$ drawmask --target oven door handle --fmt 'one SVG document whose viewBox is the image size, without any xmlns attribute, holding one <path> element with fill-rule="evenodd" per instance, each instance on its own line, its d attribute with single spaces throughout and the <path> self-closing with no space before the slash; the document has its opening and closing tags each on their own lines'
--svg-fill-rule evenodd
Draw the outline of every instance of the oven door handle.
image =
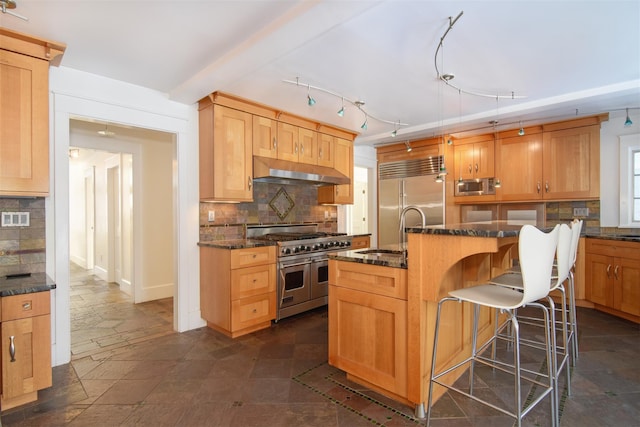
<svg viewBox="0 0 640 427">
<path fill-rule="evenodd" d="M 301 266 L 311 264 L 312 260 L 308 260 L 306 261 L 296 263 L 288 264 L 280 264 L 280 268 L 279 269 L 282 274 L 282 270 L 287 268 Z"/>
</svg>

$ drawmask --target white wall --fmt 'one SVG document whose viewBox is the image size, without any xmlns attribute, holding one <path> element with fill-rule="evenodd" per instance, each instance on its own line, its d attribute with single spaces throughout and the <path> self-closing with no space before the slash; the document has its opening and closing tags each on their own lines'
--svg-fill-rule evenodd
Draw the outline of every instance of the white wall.
<svg viewBox="0 0 640 427">
<path fill-rule="evenodd" d="M 45 199 L 46 217 L 47 272 L 56 283 L 57 287 L 52 293 L 52 364 L 56 366 L 70 361 L 69 222 L 69 165 L 68 152 L 70 136 L 69 122 L 73 118 L 97 119 L 101 121 L 168 132 L 175 135 L 176 147 L 174 170 L 176 186 L 172 187 L 176 203 L 173 207 L 175 222 L 175 258 L 176 262 L 174 298 L 174 330 L 183 331 L 204 326 L 199 309 L 199 260 L 197 243 L 199 236 L 198 167 L 198 122 L 196 105 L 185 105 L 168 100 L 166 94 L 63 67 L 52 67 L 50 71 L 50 175 L 51 183 L 50 196 Z M 134 229 L 142 228 L 141 218 L 134 213 Z"/>
<path fill-rule="evenodd" d="M 617 227 L 619 223 L 620 199 L 620 188 L 619 173 L 620 169 L 619 158 L 619 136 L 640 133 L 640 109 L 629 110 L 629 115 L 634 124 L 625 128 L 624 123 L 626 116 L 626 111 L 616 111 L 610 113 L 609 120 L 601 124 L 600 145 L 600 199 L 601 203 L 600 224 L 603 227 Z"/>
</svg>

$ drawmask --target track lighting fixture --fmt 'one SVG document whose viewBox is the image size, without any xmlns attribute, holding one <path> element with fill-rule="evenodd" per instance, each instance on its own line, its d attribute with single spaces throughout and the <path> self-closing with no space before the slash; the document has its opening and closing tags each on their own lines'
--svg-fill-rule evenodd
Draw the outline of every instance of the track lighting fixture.
<svg viewBox="0 0 640 427">
<path fill-rule="evenodd" d="M 499 178 L 496 178 L 494 182 L 494 187 L 496 188 L 500 188 L 501 186 L 501 182 Z"/>
<path fill-rule="evenodd" d="M 406 149 L 407 152 L 411 152 L 412 150 L 412 146 L 411 148 L 410 143 L 409 141 L 405 141 L 405 145 Z"/>
<path fill-rule="evenodd" d="M 391 133 L 391 136 L 394 137 L 398 136 L 397 135 L 398 129 L 398 125 L 397 125 L 393 127 L 395 128 L 394 129 Z M 399 124 L 399 121 L 398 122 Z"/>
<path fill-rule="evenodd" d="M 630 110 L 627 107 L 626 112 L 626 119 L 624 123 L 624 126 L 627 127 L 632 125 L 633 123 L 629 116 L 628 110 Z"/>
<path fill-rule="evenodd" d="M 520 123 L 520 128 L 518 132 L 519 137 L 520 136 L 524 136 L 525 134 L 525 132 L 522 126 L 522 122 L 520 120 L 519 125 Z"/>
<path fill-rule="evenodd" d="M 68 152 L 69 158 L 70 158 L 74 159 L 79 157 L 80 151 L 78 148 L 70 148 Z"/>
<path fill-rule="evenodd" d="M 527 98 L 524 96 L 516 95 L 513 91 L 509 94 L 502 95 L 498 94 L 484 93 L 465 90 L 453 84 L 452 81 L 455 77 L 455 74 L 451 73 L 441 73 L 438 67 L 438 54 L 443 45 L 445 39 L 448 33 L 463 14 L 463 10 L 454 18 L 449 16 L 449 25 L 448 27 L 440 39 L 440 41 L 434 55 L 434 63 L 437 77 L 447 85 L 455 89 L 460 93 L 464 93 L 476 96 L 500 99 L 516 99 Z M 441 60 L 444 56 L 443 53 Z"/>
<path fill-rule="evenodd" d="M 310 94 L 310 90 L 312 87 L 315 91 L 325 93 L 341 99 L 342 102 L 341 107 L 337 112 L 337 116 L 344 117 L 345 111 L 345 101 L 362 111 L 365 116 L 365 122 L 362 124 L 361 129 L 367 129 L 368 121 L 368 117 L 379 122 L 389 124 L 394 126 L 394 131 L 392 132 L 392 136 L 396 136 L 401 126 L 408 126 L 408 124 L 397 121 L 388 120 L 373 116 L 363 109 L 365 102 L 358 100 L 352 100 L 337 93 L 320 87 L 309 85 L 311 84 L 300 83 L 298 76 L 295 80 L 281 80 L 285 83 L 293 84 L 297 86 L 306 86 L 308 91 L 307 94 L 307 104 L 310 106 L 316 105 L 316 101 Z"/>
<path fill-rule="evenodd" d="M 337 113 L 338 116 L 343 117 L 345 112 L 344 105 L 344 98 L 342 98 L 342 105 L 340 109 Z"/>
<path fill-rule="evenodd" d="M 115 132 L 108 130 L 108 126 L 109 125 L 105 124 L 105 128 L 102 130 L 97 131 L 97 132 L 100 136 L 107 137 L 111 137 L 115 135 Z"/>
<path fill-rule="evenodd" d="M 310 86 L 308 86 L 308 95 L 307 97 L 308 101 L 308 105 L 311 106 L 315 105 L 316 104 L 316 100 L 312 97 L 311 98 L 310 91 Z"/>
<path fill-rule="evenodd" d="M 435 182 L 440 183 L 442 183 L 444 180 L 444 176 L 442 174 L 438 174 L 435 179 Z"/>
</svg>

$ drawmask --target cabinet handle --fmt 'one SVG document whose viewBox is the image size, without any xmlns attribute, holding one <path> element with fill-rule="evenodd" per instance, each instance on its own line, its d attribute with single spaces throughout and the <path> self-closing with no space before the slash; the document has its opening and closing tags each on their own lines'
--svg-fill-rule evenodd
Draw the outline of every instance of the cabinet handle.
<svg viewBox="0 0 640 427">
<path fill-rule="evenodd" d="M 32 305 L 31 301 L 26 301 L 22 303 L 22 309 L 23 311 L 27 311 L 31 310 L 32 306 Z"/>
<path fill-rule="evenodd" d="M 541 184 L 538 180 L 537 185 L 537 193 L 539 194 L 541 190 Z"/>
<path fill-rule="evenodd" d="M 608 278 L 612 277 L 610 275 L 611 265 L 610 263 L 607 267 L 606 272 Z"/>
<path fill-rule="evenodd" d="M 547 194 L 549 191 L 549 187 L 550 189 L 549 184 L 547 180 L 545 183 L 545 190 Z"/>
<path fill-rule="evenodd" d="M 298 152 L 298 143 L 296 142 L 294 146 L 294 153 L 297 154 Z"/>
<path fill-rule="evenodd" d="M 478 172 L 479 168 L 477 162 L 475 165 L 475 172 Z"/>
<path fill-rule="evenodd" d="M 469 164 L 468 169 L 469 174 L 473 173 L 472 172 L 472 164 Z"/>
<path fill-rule="evenodd" d="M 619 279 L 618 275 L 619 265 L 616 265 L 614 271 L 614 276 L 617 281 Z"/>
<path fill-rule="evenodd" d="M 277 149 L 277 141 L 275 137 L 273 139 L 273 148 L 274 150 Z"/>
<path fill-rule="evenodd" d="M 252 187 L 252 179 L 249 175 L 248 180 L 248 187 L 250 191 Z"/>
<path fill-rule="evenodd" d="M 15 341 L 14 343 L 15 336 L 11 335 L 13 336 L 10 336 L 10 347 L 9 345 L 10 362 L 14 362 L 16 361 L 15 356 L 16 349 L 15 346 Z"/>
<path fill-rule="evenodd" d="M 321 158 L 322 158 L 322 149 L 319 149 L 318 157 Z"/>
<path fill-rule="evenodd" d="M 303 154 L 304 154 L 304 145 L 302 144 L 300 144 L 300 153 Z"/>
</svg>

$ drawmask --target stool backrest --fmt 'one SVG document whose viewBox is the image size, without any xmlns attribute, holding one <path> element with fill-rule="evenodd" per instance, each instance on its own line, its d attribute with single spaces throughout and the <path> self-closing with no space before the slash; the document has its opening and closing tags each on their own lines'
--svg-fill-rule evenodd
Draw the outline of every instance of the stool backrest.
<svg viewBox="0 0 640 427">
<path fill-rule="evenodd" d="M 577 250 L 582 227 L 583 225 L 583 220 L 573 220 L 571 224 L 572 233 L 571 252 L 570 268 L 575 264 L 577 257 Z"/>
<path fill-rule="evenodd" d="M 572 250 L 573 236 L 572 229 L 566 224 L 560 224 L 558 232 L 558 241 L 556 254 L 557 266 L 557 281 L 551 284 L 554 287 L 561 284 L 568 279 L 570 270 L 573 264 L 572 262 L 573 258 Z"/>
<path fill-rule="evenodd" d="M 518 246 L 523 284 L 523 296 L 522 303 L 525 304 L 546 297 L 550 292 L 552 268 L 557 249 L 559 229 L 559 224 L 550 233 L 545 233 L 530 225 L 525 225 L 520 229 Z"/>
</svg>

